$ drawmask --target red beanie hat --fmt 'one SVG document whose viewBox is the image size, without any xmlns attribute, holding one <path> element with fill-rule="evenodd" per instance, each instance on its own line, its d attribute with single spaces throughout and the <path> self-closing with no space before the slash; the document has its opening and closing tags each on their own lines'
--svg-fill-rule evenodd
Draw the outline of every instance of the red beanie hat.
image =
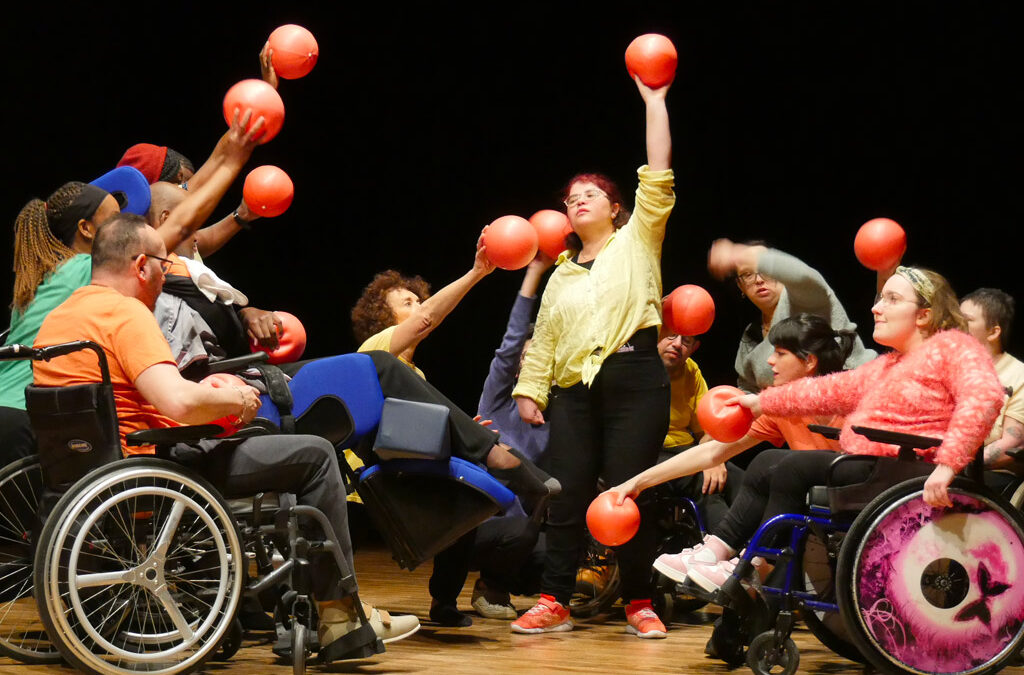
<svg viewBox="0 0 1024 675">
<path fill-rule="evenodd" d="M 150 184 L 159 181 L 165 162 L 168 150 L 167 146 L 158 146 L 147 143 L 139 143 L 129 148 L 118 162 L 117 167 L 130 166 L 140 170 Z"/>
</svg>

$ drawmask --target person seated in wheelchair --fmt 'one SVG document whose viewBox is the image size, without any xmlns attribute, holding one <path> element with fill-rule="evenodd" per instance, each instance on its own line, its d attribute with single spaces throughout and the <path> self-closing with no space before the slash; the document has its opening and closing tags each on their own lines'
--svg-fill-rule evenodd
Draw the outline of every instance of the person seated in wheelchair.
<svg viewBox="0 0 1024 675">
<path fill-rule="evenodd" d="M 895 457 L 898 447 L 870 441 L 851 430 L 856 425 L 899 431 L 944 439 L 938 447 L 917 451 L 920 458 L 935 465 L 924 486 L 924 500 L 933 507 L 952 506 L 947 489 L 956 473 L 968 466 L 995 420 L 1005 395 L 990 358 L 978 342 L 965 333 L 966 325 L 953 290 L 942 276 L 927 269 L 900 266 L 885 283 L 872 311 L 875 321 L 874 340 L 892 351 L 853 370 L 820 377 L 801 378 L 784 385 L 736 398 L 733 402 L 751 410 L 757 416 L 844 415 L 839 443 L 842 451 L 820 450 L 791 453 L 778 462 L 770 456 L 753 460 L 747 471 L 741 493 L 726 518 L 703 544 L 675 555 L 671 567 L 675 574 L 710 591 L 717 590 L 735 567 L 735 556 L 762 523 L 779 514 L 804 512 L 808 489 L 826 482 L 829 466 L 841 453 Z M 863 480 L 871 469 L 870 462 L 859 462 L 834 479 L 846 484 Z M 768 566 L 755 558 L 754 565 L 763 576 Z"/>
<path fill-rule="evenodd" d="M 124 436 L 136 430 L 202 423 L 231 415 L 246 423 L 253 418 L 261 404 L 257 390 L 251 386 L 212 388 L 183 379 L 151 311 L 161 290 L 168 260 L 164 242 L 142 217 L 120 213 L 97 231 L 92 253 L 92 281 L 51 312 L 42 325 L 36 343 L 42 346 L 83 339 L 98 343 L 107 352 L 123 446 L 127 454 L 156 453 L 154 447 L 126 448 Z M 201 473 L 229 498 L 270 491 L 295 493 L 298 503 L 318 508 L 328 517 L 339 539 L 338 544 L 346 560 L 352 564 L 344 488 L 333 446 L 322 438 L 312 436 L 276 435 L 237 439 L 209 440 L 163 448 L 160 453 Z M 325 555 L 314 564 L 314 592 L 319 602 L 319 635 L 322 654 L 330 654 L 330 644 L 360 626 L 352 599 L 342 594 L 338 567 Z M 35 364 L 35 385 L 59 387 L 100 381 L 100 371 L 93 355 L 78 352 Z M 402 639 L 419 629 L 415 616 L 392 616 L 375 608 L 366 612 L 375 631 L 384 642 Z"/>
</svg>

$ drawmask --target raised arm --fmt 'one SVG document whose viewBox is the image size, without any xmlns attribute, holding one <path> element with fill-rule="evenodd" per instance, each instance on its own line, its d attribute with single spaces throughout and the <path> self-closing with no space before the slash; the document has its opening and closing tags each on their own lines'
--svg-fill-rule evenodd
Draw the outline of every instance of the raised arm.
<svg viewBox="0 0 1024 675">
<path fill-rule="evenodd" d="M 664 170 L 671 168 L 671 137 L 669 119 L 665 100 L 670 84 L 657 89 L 651 89 L 644 84 L 638 76 L 633 76 L 641 96 L 646 106 L 646 133 L 647 163 L 650 169 L 655 171 Z"/>
<path fill-rule="evenodd" d="M 476 253 L 473 266 L 470 271 L 446 286 L 422 303 L 410 317 L 398 325 L 391 338 L 390 352 L 395 355 L 400 355 L 409 348 L 417 345 L 432 332 L 455 307 L 474 285 L 494 270 L 494 265 L 487 259 L 482 234 L 478 239 Z"/>
</svg>

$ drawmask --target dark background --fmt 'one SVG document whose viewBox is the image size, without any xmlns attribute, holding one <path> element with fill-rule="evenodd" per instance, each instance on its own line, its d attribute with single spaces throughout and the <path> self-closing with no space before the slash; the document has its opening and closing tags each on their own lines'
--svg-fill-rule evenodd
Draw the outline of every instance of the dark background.
<svg viewBox="0 0 1024 675">
<path fill-rule="evenodd" d="M 35 3 L 38 8 L 8 10 L 3 26 L 6 68 L 2 210 L 6 223 L 0 265 L 9 270 L 13 221 L 24 203 L 70 180 L 90 180 L 112 168 L 126 147 L 140 141 L 169 145 L 201 164 L 224 129 L 220 99 L 235 80 L 259 76 L 257 53 L 274 26 L 297 22 L 315 32 L 321 59 L 310 76 L 280 85 L 288 114 L 281 135 L 255 152 L 249 168 L 268 163 L 284 167 L 296 184 L 295 203 L 287 213 L 241 234 L 209 262 L 259 307 L 291 311 L 302 319 L 309 333 L 307 357 L 354 350 L 348 312 L 373 273 L 389 267 L 420 274 L 438 288 L 470 269 L 478 229 L 500 215 L 557 207 L 561 183 L 580 169 L 607 171 L 630 195 L 644 157 L 643 105 L 622 63 L 630 39 L 646 31 L 668 34 L 680 52 L 680 69 L 670 96 L 678 202 L 669 224 L 663 260 L 665 290 L 683 283 L 703 284 L 717 300 L 718 316 L 697 357 L 711 385 L 734 381 L 732 363 L 740 331 L 757 314 L 732 285 L 711 281 L 704 266 L 708 245 L 716 237 L 763 238 L 823 271 L 869 343 L 874 277 L 855 260 L 851 244 L 858 225 L 872 217 L 891 216 L 906 228 L 911 246 L 905 260 L 943 271 L 961 294 L 984 284 L 1018 292 L 1021 157 L 1020 28 L 1007 5 L 934 3 L 700 3 L 623 4 L 610 11 L 588 3 L 548 6 L 484 3 L 469 11 L 385 3 L 318 5 L 178 2 L 161 6 Z M 522 274 L 499 270 L 479 284 L 417 353 L 417 362 L 435 384 L 472 409 Z M 240 198 L 240 180 L 215 214 L 230 213 Z M 8 274 L 2 301 L 9 302 L 12 276 Z"/>
</svg>

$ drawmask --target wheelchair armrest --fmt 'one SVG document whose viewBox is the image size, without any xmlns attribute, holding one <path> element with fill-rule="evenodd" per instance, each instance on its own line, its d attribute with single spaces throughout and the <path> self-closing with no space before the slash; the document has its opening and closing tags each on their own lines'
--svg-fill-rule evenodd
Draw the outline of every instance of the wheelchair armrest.
<svg viewBox="0 0 1024 675">
<path fill-rule="evenodd" d="M 210 362 L 206 366 L 206 374 L 229 372 L 238 372 L 246 370 L 257 363 L 263 363 L 268 361 L 268 354 L 264 352 L 259 352 L 251 354 Z"/>
<path fill-rule="evenodd" d="M 875 442 L 891 444 L 908 448 L 925 449 L 939 446 L 943 443 L 941 439 L 872 428 L 860 426 L 852 426 L 853 431 Z"/>
<path fill-rule="evenodd" d="M 169 445 L 182 442 L 196 441 L 208 438 L 212 438 L 219 434 L 223 433 L 224 429 L 220 426 L 215 424 L 206 424 L 141 430 L 130 433 L 126 437 L 126 443 L 131 446 L 142 445 Z"/>
<path fill-rule="evenodd" d="M 833 440 L 838 440 L 841 432 L 840 428 L 823 425 L 811 424 L 807 426 L 808 430 L 823 436 L 828 439 Z"/>
</svg>

